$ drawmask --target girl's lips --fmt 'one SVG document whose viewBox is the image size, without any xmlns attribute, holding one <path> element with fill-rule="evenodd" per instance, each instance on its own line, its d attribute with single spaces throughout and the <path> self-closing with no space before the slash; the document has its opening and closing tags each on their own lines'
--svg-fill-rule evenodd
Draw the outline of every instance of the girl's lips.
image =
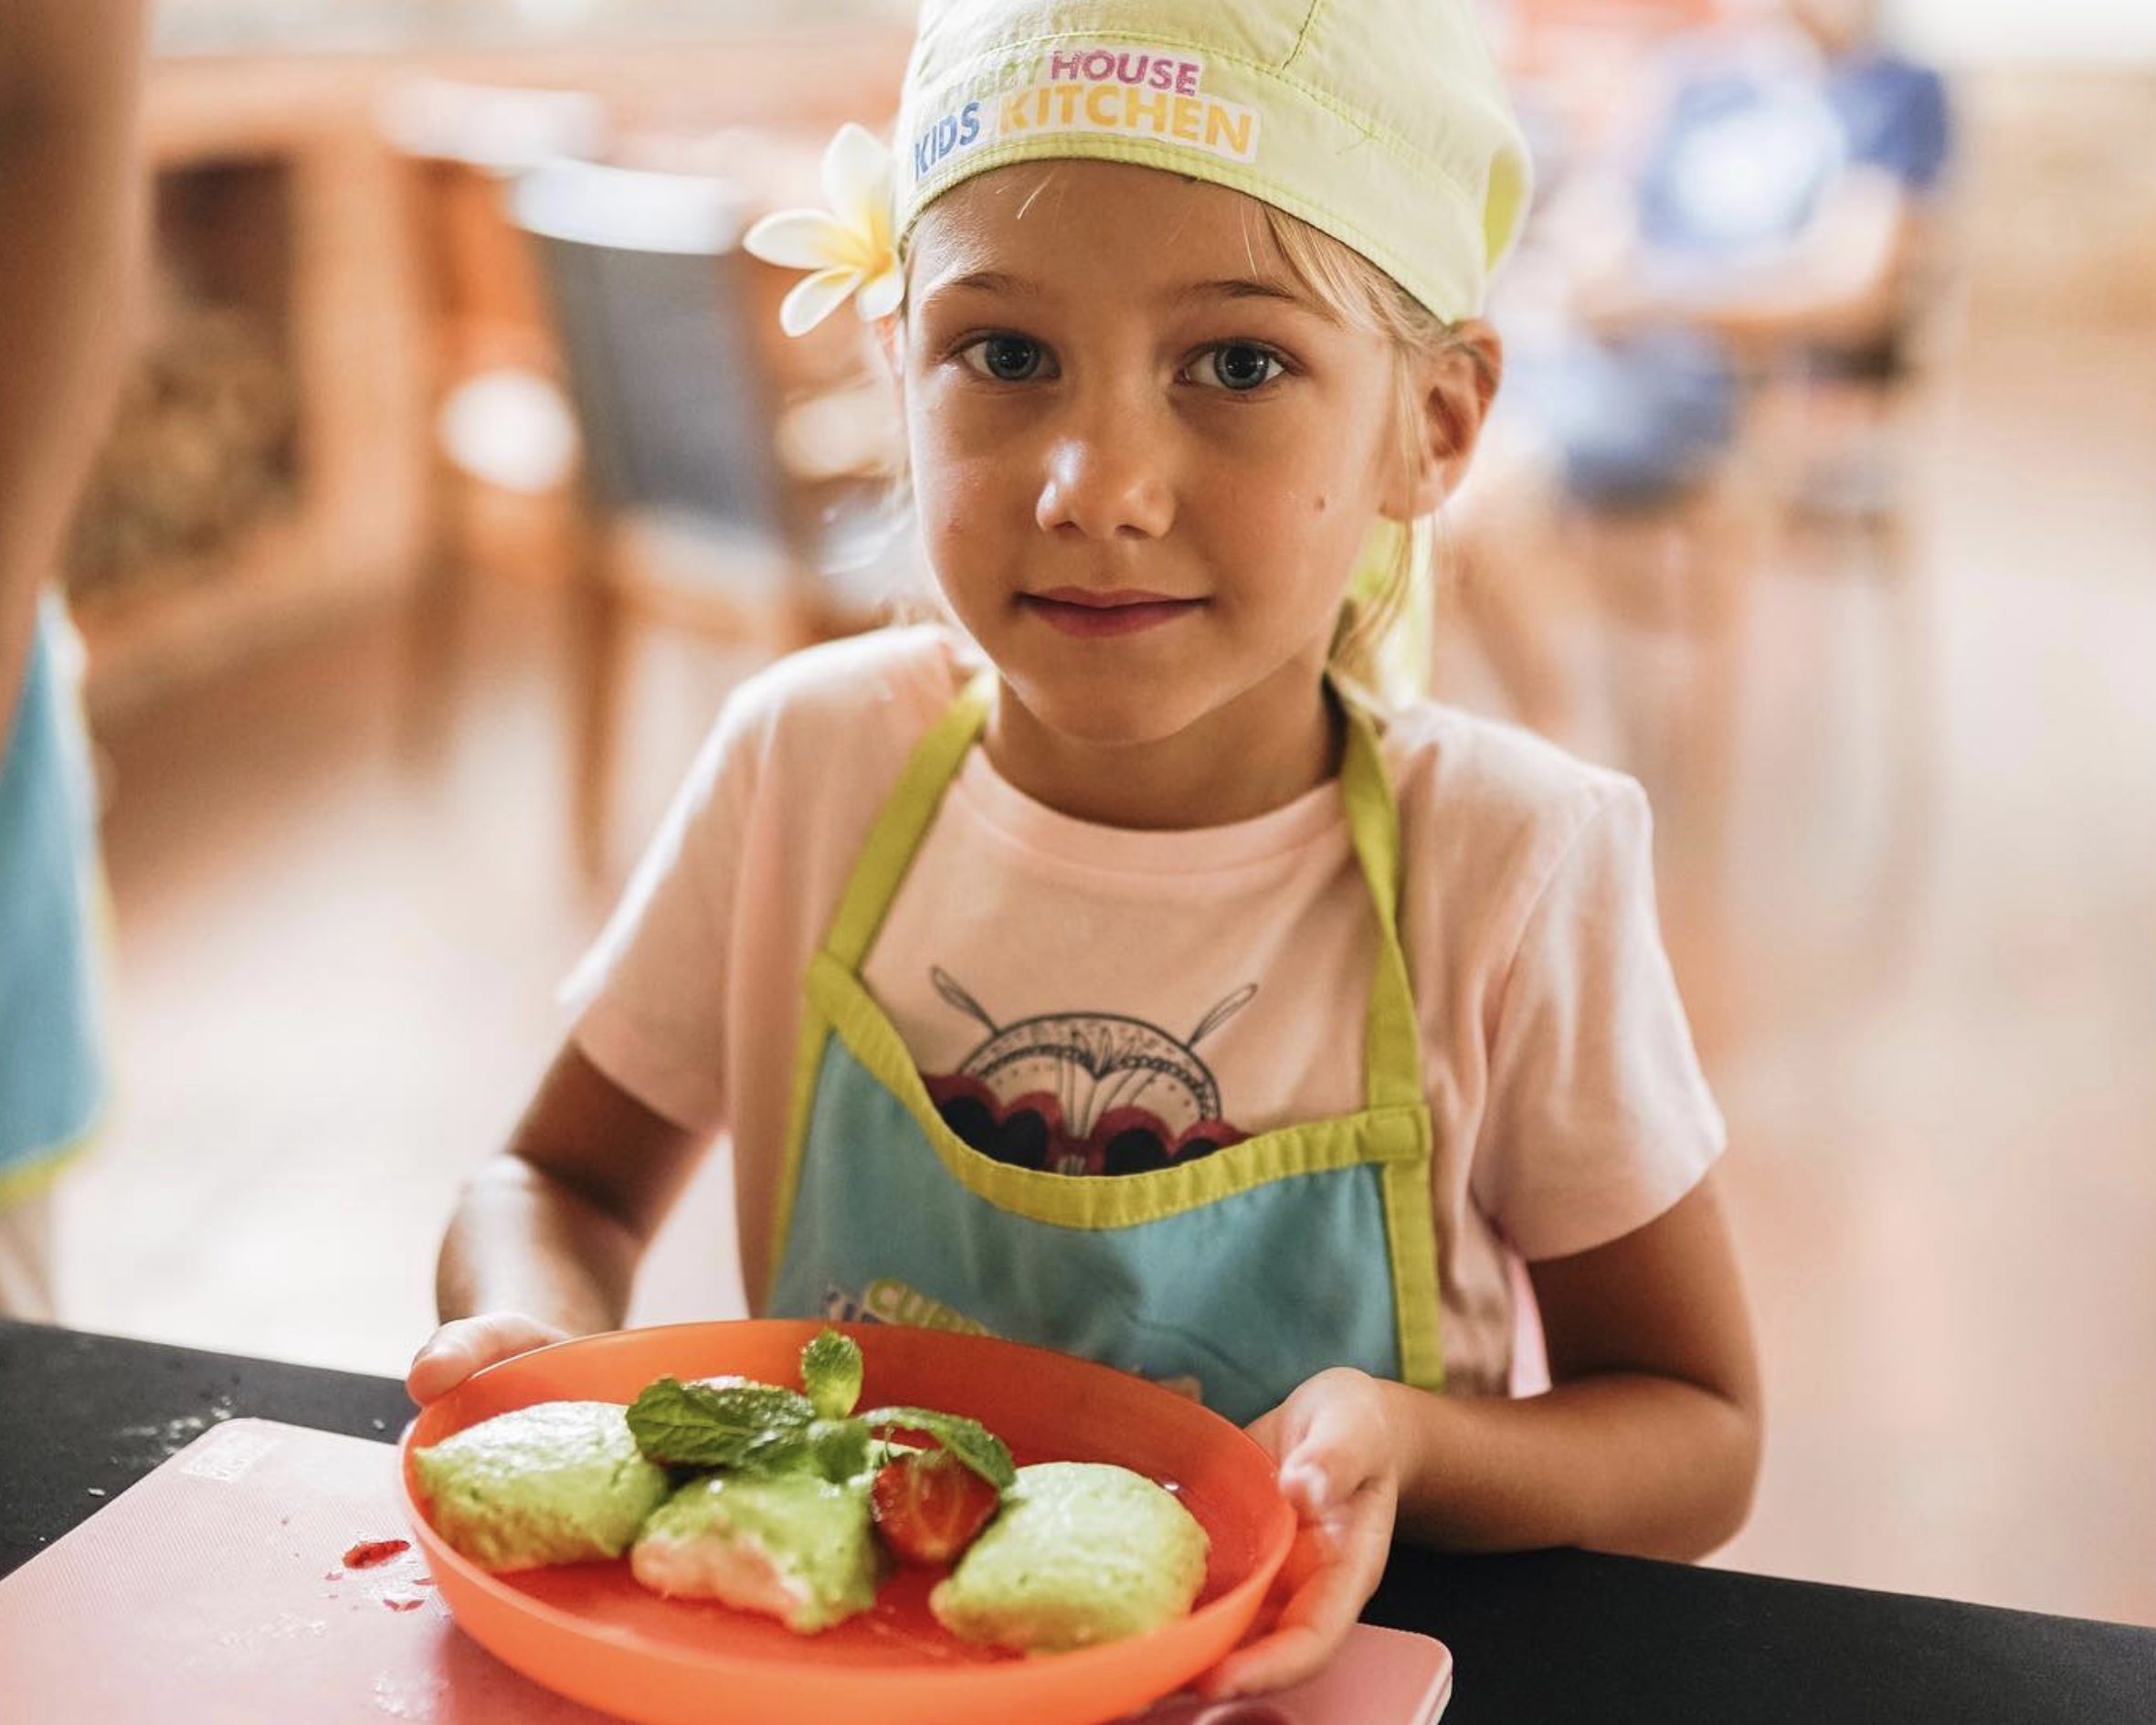
<svg viewBox="0 0 2156 1725">
<path fill-rule="evenodd" d="M 1040 594 L 1021 594 L 1020 604 L 1062 633 L 1087 639 L 1139 632 L 1168 622 L 1197 609 L 1203 601 L 1178 598 L 1139 590 L 1094 591 L 1078 588 L 1061 588 Z"/>
</svg>

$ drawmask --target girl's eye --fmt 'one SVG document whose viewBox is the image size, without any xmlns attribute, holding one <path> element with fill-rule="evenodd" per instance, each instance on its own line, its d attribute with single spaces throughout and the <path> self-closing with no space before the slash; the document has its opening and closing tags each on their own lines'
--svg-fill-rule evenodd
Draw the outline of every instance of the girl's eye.
<svg viewBox="0 0 2156 1725">
<path fill-rule="evenodd" d="M 1006 333 L 988 336 L 973 342 L 961 352 L 967 365 L 979 374 L 1003 382 L 1029 381 L 1041 373 L 1046 355 L 1041 344 L 1022 335 Z"/>
<path fill-rule="evenodd" d="M 1249 342 L 1221 344 L 1209 350 L 1196 366 L 1190 379 L 1209 386 L 1220 386 L 1234 392 L 1250 392 L 1281 376 L 1286 370 L 1280 357 L 1268 349 Z"/>
</svg>

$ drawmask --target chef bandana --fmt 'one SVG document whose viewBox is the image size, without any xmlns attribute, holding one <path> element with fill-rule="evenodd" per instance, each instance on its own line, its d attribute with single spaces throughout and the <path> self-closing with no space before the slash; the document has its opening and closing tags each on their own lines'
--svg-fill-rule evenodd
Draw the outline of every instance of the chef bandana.
<svg viewBox="0 0 2156 1725">
<path fill-rule="evenodd" d="M 1012 163 L 1073 157 L 1138 163 L 1230 186 L 1303 219 L 1365 256 L 1446 323 L 1481 312 L 1490 273 L 1516 239 L 1532 178 L 1521 134 L 1474 19 L 1472 0 L 925 0 L 895 132 L 895 235 L 900 246 L 925 206 L 969 176 Z"/>
</svg>

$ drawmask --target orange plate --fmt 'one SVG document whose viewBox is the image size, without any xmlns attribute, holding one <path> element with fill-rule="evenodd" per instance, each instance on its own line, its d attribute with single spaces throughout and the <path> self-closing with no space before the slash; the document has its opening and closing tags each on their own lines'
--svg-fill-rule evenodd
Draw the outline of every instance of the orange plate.
<svg viewBox="0 0 2156 1725">
<path fill-rule="evenodd" d="M 624 1561 L 491 1574 L 450 1550 L 424 1517 L 409 1453 L 500 1413 L 554 1398 L 629 1402 L 652 1380 L 730 1373 L 796 1386 L 800 1349 L 824 1326 L 812 1321 L 751 1321 L 662 1327 L 597 1336 L 536 1350 L 489 1368 L 422 1413 L 404 1437 L 403 1494 L 407 1511 L 445 1600 L 461 1628 L 506 1663 L 562 1695 L 649 1725 L 1093 1725 L 1173 1691 L 1233 1648 L 1251 1624 L 1293 1538 L 1293 1515 L 1277 1492 L 1272 1459 L 1236 1426 L 1193 1402 L 1120 1370 L 1003 1340 L 884 1325 L 840 1326 L 861 1343 L 866 1371 L 861 1406 L 907 1404 L 972 1415 L 1005 1439 L 1020 1465 L 1051 1459 L 1115 1462 L 1174 1487 L 1211 1539 L 1208 1577 L 1192 1614 L 1147 1635 L 1074 1653 L 1021 1658 L 962 1645 L 936 1625 L 925 1608 L 930 1575 L 906 1569 L 884 1586 L 874 1610 L 817 1635 L 797 1635 L 773 1620 L 712 1603 L 664 1600 L 638 1584 Z"/>
</svg>

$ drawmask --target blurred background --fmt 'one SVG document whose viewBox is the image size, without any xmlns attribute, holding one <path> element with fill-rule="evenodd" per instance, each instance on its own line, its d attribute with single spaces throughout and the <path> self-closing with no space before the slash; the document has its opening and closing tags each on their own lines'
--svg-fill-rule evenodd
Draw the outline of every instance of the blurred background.
<svg viewBox="0 0 2156 1725">
<path fill-rule="evenodd" d="M 2108 0 L 1905 0 L 1881 6 L 1705 0 L 1503 0 L 1488 16 L 1536 142 L 1544 206 L 1492 310 L 1514 363 L 1479 468 L 1450 513 L 1435 645 L 1440 691 L 1640 775 L 1656 801 L 1663 918 L 1734 1145 L 1727 1173 L 1766 1357 L 1771 1434 L 1758 1513 L 1720 1561 L 1765 1572 L 2156 1624 L 2156 14 Z M 784 344 L 773 312 L 787 285 L 735 249 L 756 212 L 813 198 L 820 147 L 839 121 L 889 116 L 911 23 L 905 0 L 162 0 L 144 101 L 155 233 L 124 386 L 67 558 L 103 795 L 120 1092 L 91 1151 L 59 1182 L 61 1318 L 80 1327 L 398 1375 L 431 1323 L 432 1250 L 460 1180 L 503 1135 L 565 1028 L 555 996 L 731 684 L 788 646 L 872 624 L 910 572 L 886 496 L 891 412 L 850 318 Z M 740 1311 L 722 1157 L 672 1220 L 639 1297 L 646 1319 Z"/>
</svg>

